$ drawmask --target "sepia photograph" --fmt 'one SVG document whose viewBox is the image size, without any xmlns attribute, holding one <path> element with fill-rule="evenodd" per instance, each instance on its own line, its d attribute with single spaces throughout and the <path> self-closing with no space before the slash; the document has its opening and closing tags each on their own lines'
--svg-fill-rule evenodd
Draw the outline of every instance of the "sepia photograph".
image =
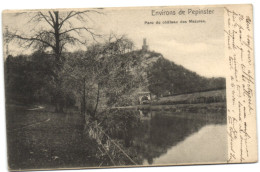
<svg viewBox="0 0 260 172">
<path fill-rule="evenodd" d="M 32 170 L 125 167 L 182 165 L 187 164 L 216 164 L 227 163 L 230 157 L 228 149 L 227 118 L 227 95 L 226 82 L 228 66 L 225 56 L 225 28 L 224 13 L 231 13 L 222 6 L 178 6 L 174 7 L 135 7 L 113 8 L 65 9 L 23 10 L 5 10 L 2 14 L 3 47 L 7 148 L 8 164 L 9 170 Z"/>
</svg>

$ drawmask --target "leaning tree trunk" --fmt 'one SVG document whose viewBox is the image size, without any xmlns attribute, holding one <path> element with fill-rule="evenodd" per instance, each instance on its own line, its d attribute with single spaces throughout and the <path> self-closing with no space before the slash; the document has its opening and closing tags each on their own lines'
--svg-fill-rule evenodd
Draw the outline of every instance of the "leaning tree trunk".
<svg viewBox="0 0 260 172">
<path fill-rule="evenodd" d="M 55 79 L 54 83 L 55 85 L 55 89 L 53 94 L 55 107 L 55 112 L 62 113 L 64 112 L 63 109 L 65 101 L 64 102 L 64 97 L 63 93 L 64 94 L 61 87 L 62 82 L 60 77 L 59 76 L 59 69 L 55 71 L 55 72 L 57 76 Z"/>
<path fill-rule="evenodd" d="M 85 118 L 86 112 L 86 86 L 85 81 L 86 83 L 85 79 L 86 80 L 84 76 L 83 83 L 83 89 L 82 104 L 82 113 Z"/>
<path fill-rule="evenodd" d="M 97 109 L 99 102 L 100 88 L 99 84 L 98 83 L 97 93 L 96 104 L 92 117 L 95 118 L 97 110 Z"/>
</svg>

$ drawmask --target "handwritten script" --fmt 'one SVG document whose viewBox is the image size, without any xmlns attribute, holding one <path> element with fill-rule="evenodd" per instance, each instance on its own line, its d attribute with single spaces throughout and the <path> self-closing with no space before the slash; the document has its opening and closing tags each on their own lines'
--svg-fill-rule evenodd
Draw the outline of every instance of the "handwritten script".
<svg viewBox="0 0 260 172">
<path fill-rule="evenodd" d="M 255 94 L 254 64 L 253 47 L 253 32 L 252 13 L 252 9 L 250 5 L 248 5 L 246 10 L 240 7 L 225 7 L 224 11 L 225 19 L 225 34 L 226 56 L 228 63 L 227 90 L 227 121 L 228 143 L 228 163 L 234 163 L 251 162 L 257 160 L 256 133 Z"/>
</svg>

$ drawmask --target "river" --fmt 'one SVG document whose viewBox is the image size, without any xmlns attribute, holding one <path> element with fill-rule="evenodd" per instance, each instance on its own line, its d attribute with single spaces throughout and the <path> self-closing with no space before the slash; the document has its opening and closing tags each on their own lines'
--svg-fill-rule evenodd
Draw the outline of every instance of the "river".
<svg viewBox="0 0 260 172">
<path fill-rule="evenodd" d="M 190 113 L 179 113 L 168 111 L 132 111 L 132 113 L 139 114 L 140 118 L 138 122 L 135 121 L 133 125 L 129 124 L 127 131 L 126 130 L 127 135 L 123 137 L 127 145 L 137 152 L 138 162 L 142 165 L 165 165 L 185 163 L 204 163 L 217 162 L 221 163 L 226 162 L 227 154 L 226 120 L 225 114 L 221 113 L 208 113 L 204 114 Z M 124 114 L 122 111 L 120 115 Z"/>
<path fill-rule="evenodd" d="M 95 167 L 100 165 L 104 166 L 147 165 L 170 165 L 184 163 L 204 163 L 217 162 L 222 163 L 227 161 L 226 115 L 224 112 L 212 113 L 201 113 L 177 112 L 158 110 L 157 111 L 115 110 L 105 114 L 99 114 L 102 129 L 122 148 L 120 149 L 111 143 L 107 153 L 100 153 L 100 147 L 95 140 L 89 138 L 85 133 L 83 120 L 79 113 L 69 114 L 59 114 L 46 111 L 41 109 L 38 111 L 21 108 L 9 107 L 7 110 L 7 126 L 9 165 L 14 169 L 57 168 L 91 167 Z M 106 144 L 106 138 L 101 142 Z M 64 116 L 68 115 L 68 119 Z M 125 156 L 127 153 L 129 157 Z"/>
</svg>

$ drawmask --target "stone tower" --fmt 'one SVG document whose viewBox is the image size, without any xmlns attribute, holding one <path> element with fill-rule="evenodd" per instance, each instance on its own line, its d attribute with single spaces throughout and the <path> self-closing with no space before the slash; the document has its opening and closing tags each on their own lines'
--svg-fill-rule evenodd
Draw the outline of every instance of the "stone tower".
<svg viewBox="0 0 260 172">
<path fill-rule="evenodd" d="M 5 29 L 5 33 L 3 34 L 5 34 L 4 38 L 5 36 L 4 41 L 5 45 L 4 54 L 4 58 L 7 58 L 9 54 L 9 47 L 8 43 L 9 45 L 9 41 L 7 37 L 6 37 L 8 34 L 8 28 L 6 25 Z"/>
<path fill-rule="evenodd" d="M 146 40 L 146 38 L 143 39 L 142 51 L 148 51 L 148 46 Z"/>
</svg>

